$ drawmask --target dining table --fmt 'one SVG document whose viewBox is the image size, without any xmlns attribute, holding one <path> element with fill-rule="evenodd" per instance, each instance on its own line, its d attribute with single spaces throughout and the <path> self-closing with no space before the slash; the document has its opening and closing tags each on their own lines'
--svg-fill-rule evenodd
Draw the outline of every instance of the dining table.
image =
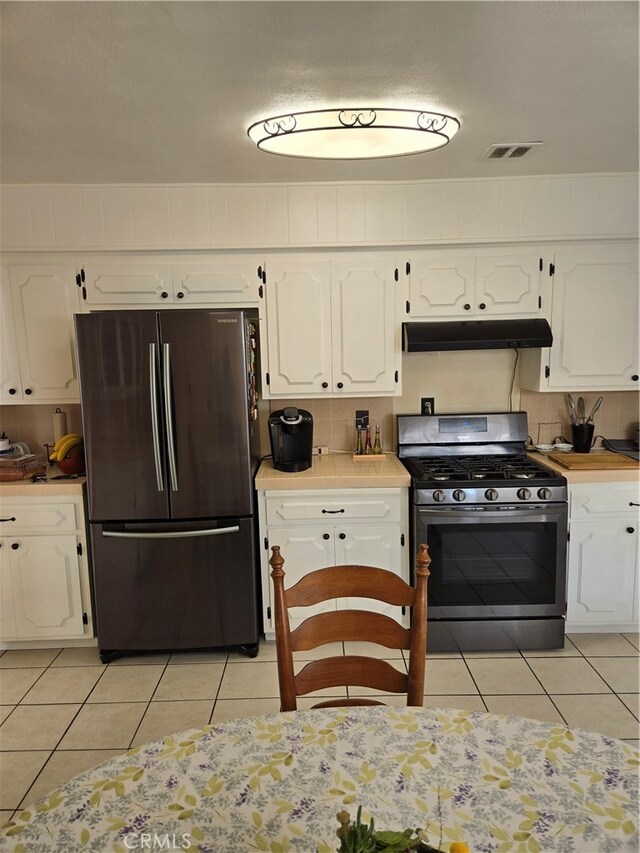
<svg viewBox="0 0 640 853">
<path fill-rule="evenodd" d="M 558 724 L 499 714 L 443 708 L 366 706 L 306 710 L 243 718 L 187 730 L 135 748 L 79 775 L 31 806 L 19 811 L 0 833 L 0 849 L 17 853 L 96 851 L 100 853 L 126 853 L 131 850 L 189 850 L 201 853 L 246 853 L 250 851 L 331 853 L 340 847 L 338 813 L 346 812 L 353 821 L 359 809 L 364 823 L 373 818 L 375 830 L 418 830 L 431 849 L 449 851 L 452 842 L 465 842 L 470 851 L 575 851 L 579 853 L 638 850 L 638 749 L 624 741 Z"/>
</svg>

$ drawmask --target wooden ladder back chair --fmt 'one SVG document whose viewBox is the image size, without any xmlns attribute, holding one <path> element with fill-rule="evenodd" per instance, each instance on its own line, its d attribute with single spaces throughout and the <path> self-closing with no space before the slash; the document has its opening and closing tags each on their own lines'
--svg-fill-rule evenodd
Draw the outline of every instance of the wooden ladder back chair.
<svg viewBox="0 0 640 853">
<path fill-rule="evenodd" d="M 407 693 L 407 705 L 423 706 L 427 623 L 427 581 L 430 561 L 427 545 L 420 545 L 416 560 L 416 586 L 412 587 L 392 572 L 378 568 L 356 565 L 333 566 L 310 572 L 291 588 L 284 590 L 284 561 L 279 546 L 274 545 L 270 562 L 274 587 L 274 608 L 279 686 L 282 711 L 297 710 L 297 697 L 321 689 L 341 686 L 363 687 L 397 693 Z M 309 650 L 321 645 L 339 641 L 368 641 L 394 649 L 409 650 L 408 674 L 400 672 L 384 660 L 356 655 L 336 656 L 309 662 L 296 674 L 294 670 L 293 652 Z M 288 611 L 290 607 L 310 606 L 327 600 L 345 597 L 362 597 L 411 608 L 411 629 L 405 628 L 390 616 L 363 610 L 335 610 L 310 616 L 291 631 Z M 385 704 L 376 700 L 344 698 L 317 703 L 314 707 Z"/>
</svg>

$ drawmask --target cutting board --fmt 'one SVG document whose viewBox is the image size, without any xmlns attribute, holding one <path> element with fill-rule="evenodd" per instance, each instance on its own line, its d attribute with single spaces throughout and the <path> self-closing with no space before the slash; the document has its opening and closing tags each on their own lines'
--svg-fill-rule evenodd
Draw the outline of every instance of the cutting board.
<svg viewBox="0 0 640 853">
<path fill-rule="evenodd" d="M 603 470 L 626 469 L 635 469 L 639 468 L 639 463 L 634 460 L 614 452 L 603 450 L 596 453 L 581 454 L 572 452 L 568 453 L 554 452 L 548 454 L 548 458 L 560 466 L 570 470 Z"/>
</svg>

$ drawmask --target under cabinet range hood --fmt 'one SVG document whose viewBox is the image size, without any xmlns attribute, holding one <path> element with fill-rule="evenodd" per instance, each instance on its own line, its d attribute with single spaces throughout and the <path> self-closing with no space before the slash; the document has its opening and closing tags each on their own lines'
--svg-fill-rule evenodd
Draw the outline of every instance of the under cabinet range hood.
<svg viewBox="0 0 640 853">
<path fill-rule="evenodd" d="M 512 320 L 482 320 L 414 322 L 404 322 L 403 327 L 403 351 L 408 352 L 442 351 L 449 350 L 512 349 L 552 346 L 552 333 L 547 319 L 514 319 Z"/>
</svg>

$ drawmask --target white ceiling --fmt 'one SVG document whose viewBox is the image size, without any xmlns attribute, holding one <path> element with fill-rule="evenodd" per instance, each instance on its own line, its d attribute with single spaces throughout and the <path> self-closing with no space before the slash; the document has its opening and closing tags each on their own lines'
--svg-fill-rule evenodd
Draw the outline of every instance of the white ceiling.
<svg viewBox="0 0 640 853">
<path fill-rule="evenodd" d="M 257 182 L 410 180 L 540 174 L 638 171 L 638 2 L 630 2 L 367 2 L 248 1 L 225 2 L 1 2 L 0 177 L 4 183 L 219 182 Z M 292 109 L 326 107 L 400 106 L 440 110 L 458 116 L 463 127 L 451 144 L 438 151 L 414 156 L 365 162 L 295 160 L 257 151 L 245 132 L 251 121 Z M 490 143 L 539 141 L 545 144 L 521 162 L 479 162 L 479 158 Z"/>
</svg>

